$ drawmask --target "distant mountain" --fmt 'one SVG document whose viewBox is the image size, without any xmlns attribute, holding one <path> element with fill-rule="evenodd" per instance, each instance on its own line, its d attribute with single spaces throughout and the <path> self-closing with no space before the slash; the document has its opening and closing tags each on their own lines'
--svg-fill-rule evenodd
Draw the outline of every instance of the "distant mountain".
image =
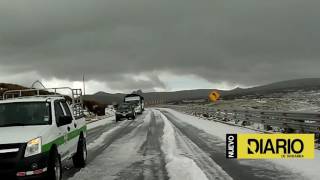
<svg viewBox="0 0 320 180">
<path fill-rule="evenodd" d="M 14 84 L 4 83 L 0 83 L 0 91 L 13 90 L 17 90 L 26 89 L 26 87 L 20 85 Z"/>
<path fill-rule="evenodd" d="M 249 90 L 254 90 L 252 91 L 259 90 L 277 90 L 286 89 L 290 90 L 305 89 L 311 89 L 315 88 L 316 89 L 320 88 L 320 78 L 310 78 L 306 79 L 302 79 L 283 81 L 274 83 L 258 87 L 256 87 L 248 89 Z"/>
<path fill-rule="evenodd" d="M 311 90 L 320 89 L 320 78 L 310 78 L 306 79 L 300 79 L 284 81 L 278 82 L 256 87 L 243 89 L 244 88 L 238 88 L 228 91 L 221 91 L 217 90 L 221 93 L 223 99 L 230 99 L 237 98 L 245 96 L 262 96 L 274 93 L 281 93 L 293 91 L 306 90 Z M 162 102 L 179 102 L 185 100 L 192 100 L 207 99 L 209 93 L 213 91 L 213 89 L 198 89 L 194 90 L 189 90 L 170 92 L 152 92 L 144 93 L 140 90 L 137 91 L 142 94 L 147 102 L 155 103 Z M 120 93 L 112 94 L 100 91 L 92 95 L 88 95 L 84 96 L 84 100 L 89 102 L 94 102 L 102 104 L 111 104 L 115 102 L 118 103 L 122 102 L 125 95 Z M 14 84 L 0 83 L 0 95 L 2 95 L 4 91 L 22 89 L 26 89 L 26 87 Z"/>
<path fill-rule="evenodd" d="M 304 90 L 309 90 L 320 89 L 320 78 L 308 78 L 306 79 L 300 79 L 292 80 L 277 82 L 261 86 L 253 87 L 254 88 L 241 89 L 237 89 L 225 92 L 224 96 L 231 96 L 252 95 L 263 95 L 273 93 L 280 93 L 293 91 Z"/>
<path fill-rule="evenodd" d="M 111 104 L 115 102 L 119 103 L 120 102 L 121 102 L 124 96 L 124 94 L 112 94 L 103 92 L 99 92 L 97 93 L 96 93 L 92 95 L 86 95 L 84 96 L 84 100 L 95 101 L 106 104 Z"/>
<path fill-rule="evenodd" d="M 0 83 L 0 99 L 2 99 L 3 94 L 5 91 L 12 90 L 20 90 L 27 89 L 27 88 L 16 84 L 2 83 Z"/>
<path fill-rule="evenodd" d="M 173 101 L 180 101 L 185 99 L 192 100 L 207 98 L 207 97 L 212 90 L 213 89 L 199 89 L 197 90 L 190 90 L 171 92 L 156 92 L 142 93 L 142 95 L 145 99 L 146 102 L 151 102 L 155 103 L 159 101 L 164 101 L 168 102 L 168 101 L 172 102 Z M 119 94 L 102 93 L 101 92 L 91 95 L 87 95 L 83 98 L 86 100 L 92 100 L 107 104 L 118 103 L 122 102 L 126 94 L 122 94 L 118 93 Z"/>
<path fill-rule="evenodd" d="M 261 96 L 273 93 L 282 92 L 280 93 L 292 91 L 305 90 L 320 89 L 320 78 L 310 78 L 308 79 L 300 79 L 294 80 L 284 81 L 273 83 L 266 85 L 243 89 L 244 88 L 238 88 L 228 91 L 219 91 L 224 99 L 230 99 L 237 98 L 248 95 Z M 189 90 L 170 92 L 154 92 L 142 93 L 142 94 L 147 102 L 152 102 L 154 103 L 158 101 L 173 102 L 181 101 L 186 100 L 190 100 L 207 99 L 209 93 L 213 91 L 213 89 L 198 89 L 194 90 Z M 103 92 L 99 92 L 95 94 L 91 95 L 84 96 L 86 100 L 92 100 L 107 104 L 111 104 L 114 102 L 121 103 L 125 94 L 112 94 Z"/>
</svg>

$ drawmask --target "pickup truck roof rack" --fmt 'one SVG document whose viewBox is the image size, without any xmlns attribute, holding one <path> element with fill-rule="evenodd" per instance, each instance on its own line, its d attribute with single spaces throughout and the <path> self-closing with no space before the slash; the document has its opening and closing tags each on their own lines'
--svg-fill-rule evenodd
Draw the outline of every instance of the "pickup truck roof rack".
<svg viewBox="0 0 320 180">
<path fill-rule="evenodd" d="M 75 117 L 83 117 L 83 105 L 82 90 L 80 89 L 74 89 L 67 87 L 61 87 L 57 88 L 53 88 L 37 89 L 32 89 L 14 90 L 4 91 L 2 99 L 4 100 L 8 99 L 12 99 L 24 97 L 67 97 L 65 96 L 71 97 L 71 106 L 73 110 L 73 113 Z M 63 95 L 57 92 L 60 91 L 68 91 L 72 94 L 67 95 Z"/>
</svg>

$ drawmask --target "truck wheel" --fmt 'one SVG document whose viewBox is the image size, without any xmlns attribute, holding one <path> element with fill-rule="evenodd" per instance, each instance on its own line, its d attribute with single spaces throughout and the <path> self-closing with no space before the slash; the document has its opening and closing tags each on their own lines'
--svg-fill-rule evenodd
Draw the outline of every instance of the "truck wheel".
<svg viewBox="0 0 320 180">
<path fill-rule="evenodd" d="M 73 163 L 76 168 L 81 168 L 85 167 L 87 158 L 87 153 L 86 142 L 85 138 L 81 137 L 78 143 L 77 149 L 77 153 L 74 155 L 72 159 L 73 159 Z"/>
<path fill-rule="evenodd" d="M 51 154 L 50 155 L 49 159 L 48 172 L 48 178 L 46 179 L 53 180 L 61 180 L 62 178 L 62 168 L 60 155 L 58 154 L 57 150 L 53 150 Z"/>
</svg>

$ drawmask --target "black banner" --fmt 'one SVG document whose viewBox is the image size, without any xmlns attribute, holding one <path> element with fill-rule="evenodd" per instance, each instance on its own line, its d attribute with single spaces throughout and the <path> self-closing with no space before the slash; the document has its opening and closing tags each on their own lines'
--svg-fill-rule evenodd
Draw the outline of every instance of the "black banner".
<svg viewBox="0 0 320 180">
<path fill-rule="evenodd" d="M 226 158 L 229 159 L 236 159 L 237 157 L 237 144 L 238 146 L 237 138 L 237 134 L 227 134 L 226 137 Z"/>
</svg>

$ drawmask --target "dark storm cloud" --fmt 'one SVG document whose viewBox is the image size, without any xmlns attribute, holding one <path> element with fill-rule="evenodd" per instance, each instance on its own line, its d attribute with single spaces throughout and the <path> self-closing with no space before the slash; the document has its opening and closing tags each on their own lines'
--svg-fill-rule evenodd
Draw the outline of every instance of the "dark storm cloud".
<svg viewBox="0 0 320 180">
<path fill-rule="evenodd" d="M 320 26 L 318 22 L 320 17 L 320 1 L 314 0 L 214 0 L 70 0 L 30 0 L 26 1 L 14 0 L 0 0 L 0 64 L 1 76 L 18 76 L 18 74 L 32 74 L 47 78 L 55 77 L 60 79 L 79 80 L 84 71 L 90 79 L 107 82 L 112 89 L 123 89 L 143 87 L 147 89 L 164 88 L 165 84 L 157 76 L 156 72 L 168 72 L 179 75 L 195 74 L 212 82 L 225 82 L 248 85 L 253 85 L 287 79 L 319 76 L 320 56 Z M 137 80 L 132 76 L 141 73 L 149 78 Z"/>
<path fill-rule="evenodd" d="M 166 88 L 164 83 L 162 82 L 156 74 L 151 74 L 149 73 L 145 76 L 149 77 L 146 79 L 133 79 L 127 76 L 122 76 L 119 78 L 113 78 L 112 80 L 108 81 L 108 85 L 114 89 L 123 90 L 121 91 L 129 92 L 133 90 L 137 90 L 140 89 L 147 92 L 148 91 L 154 91 L 156 87 L 157 88 L 164 89 Z"/>
</svg>

